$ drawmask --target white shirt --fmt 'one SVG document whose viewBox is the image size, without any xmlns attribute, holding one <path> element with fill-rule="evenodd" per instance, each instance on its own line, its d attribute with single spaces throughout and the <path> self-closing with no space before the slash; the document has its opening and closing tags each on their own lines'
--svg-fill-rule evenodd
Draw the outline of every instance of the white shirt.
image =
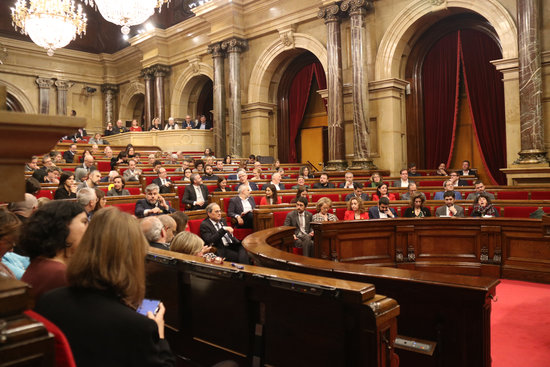
<svg viewBox="0 0 550 367">
<path fill-rule="evenodd" d="M 298 213 L 299 228 L 302 233 L 306 234 L 305 227 L 305 213 Z"/>
<path fill-rule="evenodd" d="M 279 192 L 281 190 L 279 184 L 276 184 L 272 182 L 270 182 L 270 184 L 274 185 Z"/>
<path fill-rule="evenodd" d="M 248 199 L 242 199 L 241 197 L 241 201 L 243 208 L 243 213 L 251 212 L 253 209 Z"/>
<path fill-rule="evenodd" d="M 222 237 L 222 241 L 224 245 L 224 246 L 228 246 L 231 244 L 231 240 L 228 235 L 227 233 Z M 223 226 L 220 222 L 216 222 L 211 219 L 210 220 L 211 222 L 218 231 L 222 228 L 223 228 Z"/>
<path fill-rule="evenodd" d="M 196 202 L 203 201 L 203 202 L 206 201 L 204 197 L 203 196 L 202 191 L 200 186 L 193 185 L 194 189 L 195 189 L 196 195 L 197 197 Z"/>
<path fill-rule="evenodd" d="M 404 188 L 408 187 L 409 183 L 409 180 L 405 181 L 401 180 L 401 187 L 406 187 Z"/>
</svg>

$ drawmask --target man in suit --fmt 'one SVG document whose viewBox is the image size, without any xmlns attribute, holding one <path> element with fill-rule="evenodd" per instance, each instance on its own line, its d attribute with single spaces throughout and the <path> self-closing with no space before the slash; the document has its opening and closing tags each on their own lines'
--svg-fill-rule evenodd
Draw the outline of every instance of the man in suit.
<svg viewBox="0 0 550 367">
<path fill-rule="evenodd" d="M 400 180 L 396 180 L 393 185 L 395 187 L 408 187 L 409 185 L 412 181 L 408 179 L 408 170 L 406 169 L 401 169 L 400 174 Z"/>
<path fill-rule="evenodd" d="M 169 241 L 167 237 L 167 232 L 164 226 L 159 217 L 154 216 L 150 216 L 145 218 L 140 221 L 140 227 L 151 247 L 157 248 L 165 250 L 169 250 Z"/>
<path fill-rule="evenodd" d="M 351 193 L 347 195 L 346 194 L 345 201 L 348 201 L 353 198 L 358 198 L 362 200 L 363 201 L 367 201 L 370 199 L 369 198 L 368 194 L 364 193 L 363 194 L 363 189 L 361 186 L 357 186 L 352 193 Z"/>
<path fill-rule="evenodd" d="M 303 249 L 303 255 L 309 257 L 313 256 L 313 239 L 314 232 L 311 230 L 310 225 L 312 218 L 312 214 L 306 210 L 308 203 L 307 199 L 303 197 L 299 197 L 296 201 L 296 210 L 289 212 L 286 217 L 284 223 L 285 226 L 289 226 L 296 227 L 293 237 L 294 239 L 294 246 Z"/>
<path fill-rule="evenodd" d="M 319 182 L 316 182 L 313 186 L 314 189 L 325 188 L 335 188 L 334 184 L 329 182 L 328 176 L 326 173 L 322 173 L 319 178 Z"/>
<path fill-rule="evenodd" d="M 454 186 L 451 180 L 446 180 L 443 185 L 444 191 L 438 192 L 435 194 L 432 200 L 444 200 L 444 195 L 446 191 L 451 191 L 455 192 L 455 197 L 457 200 L 461 200 L 462 196 L 460 192 L 456 191 L 454 191 Z"/>
<path fill-rule="evenodd" d="M 444 195 L 445 205 L 437 208 L 435 212 L 435 217 L 464 217 L 464 210 L 461 206 L 455 205 L 455 191 L 446 191 Z"/>
<path fill-rule="evenodd" d="M 253 228 L 253 209 L 256 207 L 254 199 L 250 195 L 250 189 L 246 185 L 241 185 L 238 191 L 238 195 L 230 199 L 227 215 L 235 220 L 237 224 L 237 228 Z"/>
<path fill-rule="evenodd" d="M 418 172 L 417 171 L 416 163 L 412 163 L 412 161 L 408 166 L 409 173 L 408 174 L 409 177 L 417 177 L 422 175 Z"/>
<path fill-rule="evenodd" d="M 200 223 L 200 236 L 204 241 L 206 246 L 213 246 L 217 248 L 218 255 L 228 260 L 245 264 L 249 264 L 249 259 L 246 251 L 239 240 L 233 236 L 233 228 L 226 225 L 225 221 L 222 218 L 222 212 L 218 204 L 212 203 L 206 207 L 207 216 L 209 216 Z"/>
<path fill-rule="evenodd" d="M 199 123 L 193 128 L 195 129 L 208 130 L 212 130 L 213 127 L 212 122 L 206 120 L 206 116 L 201 114 Z"/>
<path fill-rule="evenodd" d="M 307 185 L 305 184 L 305 180 L 304 176 L 299 176 L 297 179 L 297 184 L 292 186 L 291 188 L 294 190 L 295 189 L 304 188 L 309 189 L 309 185 Z"/>
<path fill-rule="evenodd" d="M 69 149 L 63 153 L 63 159 L 64 159 L 66 163 L 72 163 L 74 162 L 74 158 L 77 150 L 77 145 L 72 143 Z"/>
<path fill-rule="evenodd" d="M 281 174 L 278 172 L 274 172 L 276 173 L 273 173 L 271 182 L 270 183 L 276 187 L 277 191 L 284 190 L 285 188 L 284 184 L 281 183 Z"/>
<path fill-rule="evenodd" d="M 93 189 L 97 187 L 99 185 L 101 177 L 101 174 L 99 170 L 93 170 L 88 174 L 88 178 L 77 186 L 77 192 L 84 188 L 89 188 Z"/>
<path fill-rule="evenodd" d="M 417 190 L 417 184 L 411 181 L 409 184 L 408 189 L 408 191 L 402 195 L 401 196 L 401 200 L 411 200 L 409 199 L 415 195 L 418 191 Z M 423 198 L 425 201 L 426 199 L 425 194 L 420 192 L 419 192 Z"/>
<path fill-rule="evenodd" d="M 470 163 L 468 160 L 464 160 L 462 163 L 462 169 L 459 173 L 464 176 L 469 175 L 477 176 L 477 170 L 472 168 L 470 168 Z"/>
<path fill-rule="evenodd" d="M 182 129 L 193 129 L 195 126 L 194 122 L 191 117 L 190 115 L 186 115 L 185 119 L 182 123 Z"/>
<path fill-rule="evenodd" d="M 491 201 L 496 199 L 495 198 L 493 194 L 485 191 L 485 187 L 484 183 L 480 180 L 476 180 L 474 183 L 475 187 L 475 192 L 471 193 L 467 196 L 466 200 L 474 200 L 482 193 L 483 193 L 489 197 Z"/>
<path fill-rule="evenodd" d="M 208 164 L 206 165 L 205 166 L 205 175 L 202 176 L 202 180 L 205 181 L 216 181 L 218 180 L 218 176 L 213 174 L 213 169 L 212 165 Z"/>
<path fill-rule="evenodd" d="M 368 212 L 369 214 L 369 219 L 375 219 L 394 218 L 398 216 L 394 208 L 390 208 L 390 200 L 386 197 L 381 197 L 378 202 L 378 206 L 371 207 Z"/>
<path fill-rule="evenodd" d="M 125 170 L 123 174 L 123 178 L 124 178 L 126 182 L 135 181 L 139 181 L 141 173 L 142 173 L 141 169 L 136 168 L 136 161 L 132 159 L 128 161 L 128 169 Z"/>
<path fill-rule="evenodd" d="M 169 214 L 176 211 L 175 209 L 171 208 L 165 200 L 159 193 L 159 188 L 156 184 L 151 184 L 147 186 L 145 191 L 146 197 L 145 199 L 141 199 L 136 202 L 135 212 L 135 216 L 139 218 L 150 216 L 154 216 L 164 214 Z"/>
<path fill-rule="evenodd" d="M 152 183 L 158 185 L 160 190 L 160 194 L 164 194 L 172 192 L 171 188 L 173 184 L 171 180 L 167 176 L 167 172 L 165 168 L 161 167 L 158 173 L 158 177 L 153 180 Z"/>
<path fill-rule="evenodd" d="M 354 189 L 358 187 L 362 187 L 363 186 L 359 183 L 354 182 L 354 177 L 352 172 L 346 172 L 345 175 L 345 182 L 340 184 L 339 187 L 342 188 L 352 188 Z"/>
<path fill-rule="evenodd" d="M 254 182 L 250 182 L 248 179 L 248 175 L 244 169 L 239 169 L 237 173 L 237 177 L 240 182 L 241 183 L 237 186 L 239 187 L 243 185 L 249 187 L 250 191 L 255 191 L 259 190 L 258 186 Z"/>
<path fill-rule="evenodd" d="M 185 188 L 182 200 L 182 204 L 190 207 L 190 210 L 196 210 L 205 209 L 208 203 L 209 192 L 206 186 L 202 183 L 202 179 L 200 175 L 195 173 L 190 176 L 191 184 L 185 187 Z"/>
<path fill-rule="evenodd" d="M 466 186 L 468 185 L 467 181 L 463 180 L 459 178 L 460 172 L 460 171 L 458 172 L 452 172 L 449 174 L 450 178 L 450 180 L 453 184 L 455 187 L 460 186 Z"/>
</svg>

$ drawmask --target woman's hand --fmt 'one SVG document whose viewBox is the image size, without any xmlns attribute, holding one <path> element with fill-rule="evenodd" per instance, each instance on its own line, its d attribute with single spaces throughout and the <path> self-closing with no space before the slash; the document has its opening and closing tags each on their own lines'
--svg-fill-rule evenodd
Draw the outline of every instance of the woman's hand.
<svg viewBox="0 0 550 367">
<path fill-rule="evenodd" d="M 162 302 L 160 302 L 159 305 L 159 310 L 156 315 L 154 314 L 150 311 L 147 312 L 147 317 L 151 319 L 156 322 L 158 329 L 159 337 L 160 339 L 164 339 L 164 320 L 165 308 Z"/>
</svg>

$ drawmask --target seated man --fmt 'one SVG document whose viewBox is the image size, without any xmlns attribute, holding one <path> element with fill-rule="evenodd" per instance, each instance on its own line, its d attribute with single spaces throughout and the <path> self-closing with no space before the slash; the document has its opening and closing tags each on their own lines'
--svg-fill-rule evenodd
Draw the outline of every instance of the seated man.
<svg viewBox="0 0 550 367">
<path fill-rule="evenodd" d="M 192 210 L 196 210 L 205 209 L 208 203 L 208 199 L 209 195 L 208 188 L 202 183 L 202 179 L 200 175 L 194 172 L 190 177 L 191 184 L 185 187 L 185 188 L 182 200 L 182 204 L 188 206 Z"/>
<path fill-rule="evenodd" d="M 468 185 L 467 181 L 460 179 L 460 175 L 459 177 L 460 172 L 451 172 L 449 175 L 451 181 L 455 187 L 460 186 L 466 186 Z"/>
<path fill-rule="evenodd" d="M 136 202 L 135 212 L 135 216 L 139 218 L 150 216 L 154 216 L 164 214 L 169 214 L 176 211 L 175 209 L 171 208 L 165 200 L 159 193 L 159 188 L 156 184 L 151 184 L 146 187 L 145 194 L 146 195 L 145 199 L 141 199 Z"/>
<path fill-rule="evenodd" d="M 39 169 L 38 164 L 38 156 L 32 156 L 31 161 L 25 165 L 25 172 L 33 172 Z"/>
<path fill-rule="evenodd" d="M 237 224 L 237 228 L 253 228 L 253 209 L 256 207 L 254 199 L 250 195 L 250 191 L 248 187 L 249 186 L 241 185 L 238 190 L 238 196 L 231 198 L 229 204 L 227 212 L 228 217 L 233 218 Z"/>
<path fill-rule="evenodd" d="M 445 191 L 438 192 L 434 195 L 433 200 L 444 200 L 444 193 L 447 191 L 451 191 L 455 192 L 455 197 L 457 200 L 461 200 L 462 196 L 460 192 L 456 191 L 454 191 L 454 186 L 451 180 L 446 180 L 443 185 L 443 187 Z"/>
<path fill-rule="evenodd" d="M 408 187 L 409 185 L 412 181 L 408 179 L 408 170 L 406 169 L 401 169 L 400 174 L 400 180 L 398 180 L 394 181 L 393 187 Z"/>
<path fill-rule="evenodd" d="M 175 235 L 175 234 L 177 230 L 177 225 L 176 221 L 172 216 L 172 214 L 168 215 L 161 215 L 157 217 L 148 217 L 151 218 L 158 218 L 161 222 L 166 233 L 166 244 L 170 244 Z"/>
<path fill-rule="evenodd" d="M 182 123 L 182 129 L 193 129 L 195 125 L 193 120 L 192 119 L 190 115 L 186 115 L 185 119 Z"/>
<path fill-rule="evenodd" d="M 215 164 L 215 167 L 213 167 L 213 171 L 217 171 L 221 172 L 224 171 L 224 164 L 222 160 L 217 160 Z"/>
<path fill-rule="evenodd" d="M 408 176 L 411 177 L 417 177 L 422 175 L 417 171 L 417 169 L 416 164 L 411 162 L 408 166 Z"/>
<path fill-rule="evenodd" d="M 160 169 L 159 167 L 158 177 L 153 180 L 152 183 L 158 185 L 160 190 L 160 194 L 162 194 L 171 193 L 172 191 L 171 186 L 172 188 L 173 183 L 169 177 L 167 176 L 167 172 L 165 168 L 161 167 Z"/>
<path fill-rule="evenodd" d="M 369 219 L 397 218 L 396 210 L 390 207 L 390 200 L 386 197 L 381 197 L 378 202 L 378 206 L 371 207 L 368 211 L 369 215 Z"/>
<path fill-rule="evenodd" d="M 286 189 L 285 188 L 284 184 L 281 183 L 281 174 L 278 172 L 276 172 L 272 174 L 272 178 L 270 183 L 275 186 L 278 191 Z M 256 163 L 258 163 L 257 161 Z"/>
<path fill-rule="evenodd" d="M 364 193 L 363 194 L 363 189 L 361 186 L 357 186 L 351 194 L 350 192 L 347 196 L 346 194 L 345 200 L 346 202 L 355 197 L 360 199 L 363 201 L 367 201 L 370 199 L 369 198 L 368 194 Z"/>
<path fill-rule="evenodd" d="M 353 173 L 349 172 L 346 172 L 345 175 L 345 182 L 340 184 L 339 188 L 352 188 L 354 189 L 358 187 L 362 187 L 362 185 L 353 181 L 354 179 Z"/>
<path fill-rule="evenodd" d="M 214 170 L 212 165 L 207 164 L 206 166 L 205 164 L 205 173 L 202 177 L 202 180 L 207 181 L 216 181 L 218 180 L 218 176 L 213 174 L 213 170 Z"/>
<path fill-rule="evenodd" d="M 313 240 L 312 238 L 314 234 L 313 230 L 311 230 L 310 225 L 312 218 L 312 214 L 306 210 L 308 203 L 307 199 L 303 197 L 299 197 L 296 201 L 296 210 L 289 212 L 286 217 L 284 223 L 285 226 L 289 226 L 296 227 L 293 237 L 294 239 L 294 246 L 297 248 L 303 248 L 303 256 L 311 257 L 314 255 L 313 250 Z"/>
<path fill-rule="evenodd" d="M 73 163 L 77 150 L 77 145 L 75 144 L 71 144 L 69 150 L 65 151 L 63 154 L 63 159 L 64 159 L 66 163 Z"/>
<path fill-rule="evenodd" d="M 207 120 L 205 115 L 201 115 L 200 118 L 199 122 L 194 128 L 194 129 L 207 130 L 212 130 L 213 128 L 212 122 L 208 121 Z"/>
<path fill-rule="evenodd" d="M 292 186 L 291 188 L 294 189 L 304 188 L 309 189 L 309 185 L 307 185 L 305 184 L 305 180 L 304 176 L 299 176 L 297 179 L 297 184 Z"/>
<path fill-rule="evenodd" d="M 185 172 L 186 169 L 190 167 L 190 163 L 189 159 L 184 159 L 182 162 L 181 167 L 176 168 L 175 171 L 176 172 Z M 155 159 L 154 158 L 152 163 L 154 163 Z"/>
<path fill-rule="evenodd" d="M 163 224 L 159 218 L 160 217 L 151 216 L 143 219 L 140 222 L 141 229 L 145 236 L 151 247 L 157 248 L 165 250 L 169 250 L 169 242 L 167 238 L 167 233 L 165 229 Z"/>
<path fill-rule="evenodd" d="M 246 251 L 239 240 L 233 236 L 233 228 L 226 225 L 225 221 L 222 218 L 222 212 L 218 204 L 212 203 L 206 207 L 207 216 L 209 216 L 200 223 L 200 236 L 204 241 L 206 246 L 213 246 L 217 248 L 218 255 L 228 260 L 245 264 L 249 264 L 249 259 Z"/>
<path fill-rule="evenodd" d="M 94 211 L 98 199 L 94 188 L 82 188 L 77 194 L 76 198 L 78 203 L 82 205 L 87 214 L 88 219 L 90 220 L 93 214 L 93 209 Z"/>
<path fill-rule="evenodd" d="M 54 166 L 52 167 L 48 167 L 46 171 L 46 176 L 44 176 L 43 181 L 44 183 L 59 184 L 59 180 L 61 173 L 61 169 L 58 167 Z"/>
<path fill-rule="evenodd" d="M 482 180 L 477 180 L 474 182 L 475 188 L 475 192 L 471 193 L 467 196 L 466 200 L 474 200 L 482 193 L 483 193 L 489 197 L 491 201 L 496 199 L 492 193 L 490 193 L 485 191 L 485 186 Z"/>
<path fill-rule="evenodd" d="M 120 119 L 116 121 L 116 125 L 113 129 L 112 135 L 122 133 L 128 132 L 129 131 L 127 127 L 123 125 L 122 119 L 121 121 Z"/>
<path fill-rule="evenodd" d="M 426 198 L 426 197 L 424 193 L 417 191 L 417 184 L 411 181 L 409 184 L 408 189 L 408 191 L 402 195 L 401 196 L 401 200 L 410 200 L 411 197 L 418 192 L 419 193 L 420 193 L 424 200 L 425 202 Z"/>
<path fill-rule="evenodd" d="M 126 182 L 135 181 L 139 181 L 140 177 L 142 173 L 141 169 L 137 168 L 136 167 L 136 162 L 134 159 L 130 159 L 128 163 L 128 169 L 125 170 L 123 174 L 123 178 L 124 178 Z"/>
<path fill-rule="evenodd" d="M 107 192 L 107 196 L 125 196 L 130 195 L 130 193 L 127 189 L 123 188 L 125 187 L 125 182 L 122 176 L 116 176 L 113 180 L 113 188 Z"/>
<path fill-rule="evenodd" d="M 468 160 L 464 160 L 462 163 L 462 169 L 463 170 L 459 171 L 460 175 L 466 176 L 468 175 L 477 176 L 477 170 L 472 168 L 470 168 L 470 163 Z"/>
<path fill-rule="evenodd" d="M 249 187 L 250 191 L 255 191 L 259 190 L 258 187 L 255 183 L 248 180 L 248 176 L 245 170 L 243 169 L 239 169 L 237 173 L 237 177 L 240 182 L 238 186 L 238 187 L 243 186 L 243 185 Z"/>
<path fill-rule="evenodd" d="M 325 188 L 335 188 L 334 184 L 330 183 L 329 180 L 328 176 L 326 173 L 322 173 L 319 178 L 319 182 L 315 183 L 313 186 L 314 189 Z"/>
<path fill-rule="evenodd" d="M 77 188 L 77 192 L 84 188 L 90 188 L 94 189 L 95 188 L 99 185 L 101 177 L 101 173 L 97 170 L 92 170 L 88 175 L 88 179 L 79 184 Z"/>
<path fill-rule="evenodd" d="M 444 195 L 445 205 L 437 208 L 435 212 L 435 217 L 464 217 L 464 210 L 461 206 L 455 205 L 455 191 L 446 191 Z"/>
</svg>

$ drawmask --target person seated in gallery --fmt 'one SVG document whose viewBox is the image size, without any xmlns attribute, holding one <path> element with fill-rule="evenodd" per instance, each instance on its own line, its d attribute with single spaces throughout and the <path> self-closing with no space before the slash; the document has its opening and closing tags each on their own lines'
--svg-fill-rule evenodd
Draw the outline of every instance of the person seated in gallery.
<svg viewBox="0 0 550 367">
<path fill-rule="evenodd" d="M 313 189 L 332 188 L 330 189 L 335 188 L 334 184 L 330 182 L 329 181 L 328 175 L 325 173 L 321 173 L 321 174 L 319 177 L 319 182 L 314 183 L 313 188 Z"/>
<path fill-rule="evenodd" d="M 302 249 L 304 256 L 311 257 L 313 254 L 313 239 L 314 233 L 310 225 L 312 218 L 312 214 L 306 210 L 308 203 L 307 199 L 303 197 L 298 197 L 296 201 L 296 209 L 288 213 L 284 222 L 284 226 L 290 226 L 296 228 L 293 235 L 294 247 L 297 248 Z"/>
<path fill-rule="evenodd" d="M 477 170 L 470 167 L 470 162 L 469 160 L 465 160 L 462 162 L 462 166 L 460 171 L 459 172 L 460 175 L 463 176 L 477 176 Z"/>
<path fill-rule="evenodd" d="M 251 180 L 249 181 L 263 181 L 263 179 L 261 175 L 261 169 L 257 168 L 254 168 L 252 171 L 253 177 L 249 179 Z"/>
<path fill-rule="evenodd" d="M 248 176 L 245 170 L 243 169 L 239 169 L 237 173 L 237 177 L 239 181 L 238 188 L 242 186 L 248 186 L 251 192 L 252 191 L 258 191 L 259 189 L 256 183 L 253 182 L 248 180 Z"/>
<path fill-rule="evenodd" d="M 189 159 L 188 160 L 187 158 L 182 160 L 181 166 L 175 169 L 175 172 L 183 172 L 188 168 L 190 168 L 191 163 Z M 152 163 L 153 163 L 155 159 L 154 158 Z"/>
<path fill-rule="evenodd" d="M 378 187 L 379 184 L 383 182 L 383 177 L 378 172 L 374 172 L 371 176 L 370 181 L 364 186 L 374 188 Z"/>
<path fill-rule="evenodd" d="M 409 206 L 404 212 L 403 217 L 416 218 L 431 217 L 431 212 L 429 208 L 424 206 L 425 201 L 426 199 L 424 195 L 419 192 L 411 194 Z"/>
<path fill-rule="evenodd" d="M 321 197 L 316 204 L 316 213 L 312 217 L 312 222 L 338 221 L 338 219 L 335 214 L 332 213 L 332 200 L 326 197 Z"/>
<path fill-rule="evenodd" d="M 46 171 L 46 174 L 43 179 L 43 183 L 57 184 L 58 185 L 59 184 L 59 180 L 61 173 L 62 172 L 60 168 L 53 166 L 55 167 L 48 167 Z"/>
<path fill-rule="evenodd" d="M 437 168 L 436 171 L 436 175 L 443 176 L 449 176 L 448 171 L 445 163 L 440 163 Z"/>
<path fill-rule="evenodd" d="M 300 168 L 299 175 L 304 177 L 306 179 L 310 178 L 314 178 L 314 175 L 311 171 L 310 173 L 310 168 L 307 166 L 303 166 Z"/>
<path fill-rule="evenodd" d="M 444 196 L 445 192 L 450 191 L 455 192 L 454 196 L 456 200 L 462 200 L 462 194 L 459 192 L 454 190 L 455 186 L 453 184 L 451 180 L 445 180 L 443 184 L 444 191 L 436 192 L 432 200 L 444 200 Z"/>
<path fill-rule="evenodd" d="M 216 249 L 211 246 L 205 246 L 204 241 L 200 237 L 193 233 L 186 231 L 184 231 L 177 234 L 172 241 L 170 247 L 170 251 L 191 255 L 202 257 L 204 254 L 209 253 Z"/>
<path fill-rule="evenodd" d="M 249 186 L 241 185 L 238 190 L 238 195 L 230 199 L 227 212 L 227 216 L 230 218 L 237 228 L 253 228 L 253 211 L 256 206 L 254 199 L 250 195 L 250 191 Z"/>
<path fill-rule="evenodd" d="M 165 307 L 161 302 L 155 315 L 151 310 L 145 315 L 135 312 L 145 297 L 145 262 L 148 246 L 137 220 L 115 208 L 107 208 L 98 212 L 90 223 L 89 229 L 82 238 L 81 245 L 74 254 L 67 268 L 67 286 L 45 295 L 37 304 L 35 311 L 55 324 L 65 335 L 70 345 L 76 364 L 80 367 L 103 366 L 175 366 L 175 359 L 164 336 L 164 321 Z"/>
<path fill-rule="evenodd" d="M 208 164 L 206 164 L 204 169 L 205 171 L 204 175 L 202 177 L 203 180 L 206 181 L 216 181 L 218 180 L 218 176 L 213 173 L 213 166 Z"/>
<path fill-rule="evenodd" d="M 495 200 L 495 196 L 491 193 L 485 191 L 485 186 L 482 180 L 477 180 L 474 182 L 475 188 L 475 192 L 471 193 L 467 196 L 466 200 L 473 200 L 481 194 L 485 194 L 491 201 Z"/>
<path fill-rule="evenodd" d="M 93 212 L 95 208 L 98 201 L 98 197 L 96 193 L 96 188 L 83 188 L 77 192 L 77 198 L 76 196 L 77 201 L 84 209 L 86 213 L 88 220 L 90 220 L 94 213 Z M 104 191 L 99 190 L 103 194 Z"/>
<path fill-rule="evenodd" d="M 216 158 L 212 149 L 207 147 L 204 151 L 202 157 L 201 155 L 201 159 L 205 160 L 209 158 L 210 156 L 213 160 L 214 159 Z"/>
<path fill-rule="evenodd" d="M 62 156 L 66 163 L 73 163 L 74 161 L 77 150 L 77 145 L 75 144 L 71 144 L 69 150 L 65 151 Z"/>
<path fill-rule="evenodd" d="M 290 188 L 294 190 L 302 187 L 309 188 L 309 185 L 306 185 L 304 176 L 300 176 L 302 175 L 298 176 L 296 185 L 294 185 Z"/>
<path fill-rule="evenodd" d="M 468 182 L 464 180 L 460 179 L 459 172 L 451 172 L 449 175 L 451 181 L 455 187 L 463 186 L 467 186 L 468 184 Z"/>
<path fill-rule="evenodd" d="M 171 208 L 169 204 L 159 193 L 159 188 L 156 184 L 151 184 L 146 187 L 145 191 L 146 199 L 141 199 L 136 202 L 135 213 L 135 217 L 141 218 L 149 216 L 153 216 L 165 214 L 169 214 L 175 211 L 175 209 Z"/>
<path fill-rule="evenodd" d="M 362 184 L 355 182 L 354 181 L 354 176 L 352 172 L 346 172 L 345 175 L 345 182 L 340 184 L 339 187 L 341 188 L 354 189 L 359 186 L 363 187 L 362 186 Z"/>
<path fill-rule="evenodd" d="M 39 169 L 38 162 L 38 156 L 32 156 L 31 161 L 25 164 L 25 172 L 33 172 Z"/>
<path fill-rule="evenodd" d="M 285 185 L 281 183 L 281 178 L 282 180 L 281 174 L 278 172 L 276 172 L 272 174 L 272 176 L 270 184 L 274 186 L 278 191 L 283 190 L 285 190 Z"/>
<path fill-rule="evenodd" d="M 403 200 L 410 200 L 410 198 L 414 196 L 417 192 L 418 193 L 426 200 L 426 198 L 425 194 L 417 190 L 417 186 L 416 183 L 412 182 L 411 182 L 408 187 L 408 191 L 405 193 L 401 195 L 400 199 Z"/>
<path fill-rule="evenodd" d="M 158 177 L 153 180 L 152 183 L 157 185 L 158 186 L 160 191 L 159 192 L 160 194 L 164 194 L 171 193 L 172 191 L 173 182 L 172 181 L 168 176 L 167 170 L 163 167 L 161 167 L 158 171 Z"/>
<path fill-rule="evenodd" d="M 215 171 L 221 172 L 224 171 L 224 164 L 222 160 L 218 160 L 215 162 L 215 166 L 213 168 L 214 172 Z"/>
<path fill-rule="evenodd" d="M 108 197 L 115 196 L 125 196 L 130 195 L 130 194 L 129 190 L 125 189 L 125 181 L 123 177 L 119 175 L 119 176 L 114 177 L 113 182 L 113 188 L 108 191 L 107 194 Z"/>
<path fill-rule="evenodd" d="M 400 172 L 400 179 L 395 181 L 394 180 L 393 186 L 398 188 L 401 187 L 408 187 L 411 182 L 414 182 L 408 179 L 408 170 L 406 169 L 401 169 Z"/>
<path fill-rule="evenodd" d="M 203 174 L 204 172 L 204 162 L 202 159 L 198 159 L 194 161 L 194 167 L 193 172 L 196 173 Z"/>
<path fill-rule="evenodd" d="M 421 173 L 417 172 L 417 168 L 416 163 L 411 162 L 408 166 L 408 176 L 411 177 L 417 177 L 421 176 Z"/>
<path fill-rule="evenodd" d="M 57 189 L 54 194 L 54 200 L 67 199 L 72 199 L 76 198 L 77 186 L 75 182 L 74 172 L 66 171 L 61 174 L 59 181 L 59 185 Z"/>
<path fill-rule="evenodd" d="M 346 195 L 345 200 L 347 202 L 353 198 L 357 198 L 363 201 L 368 201 L 369 199 L 369 195 L 363 192 L 363 187 L 358 185 L 354 190 L 354 191 Z"/>
<path fill-rule="evenodd" d="M 140 127 L 136 119 L 133 119 L 131 123 L 131 127 L 130 127 L 129 131 L 134 132 L 138 132 L 142 131 L 141 125 Z"/>
<path fill-rule="evenodd" d="M 169 117 L 168 121 L 169 122 L 165 125 L 164 130 L 176 130 L 180 129 L 179 125 L 176 123 L 173 117 Z"/>
<path fill-rule="evenodd" d="M 104 149 L 104 154 L 102 158 L 105 159 L 111 160 L 113 157 L 113 152 L 111 147 L 110 146 L 106 146 Z"/>
<path fill-rule="evenodd" d="M 378 201 L 378 205 L 369 208 L 368 212 L 369 216 L 369 219 L 376 219 L 395 218 L 397 217 L 397 213 L 394 208 L 390 208 L 390 201 L 388 197 L 381 197 Z"/>
<path fill-rule="evenodd" d="M 89 141 L 89 144 L 106 145 L 108 145 L 109 144 L 107 140 L 103 139 L 101 134 L 100 133 L 96 133 Z"/>
<path fill-rule="evenodd" d="M 140 222 L 140 226 L 143 233 L 149 244 L 149 246 L 165 250 L 170 250 L 169 239 L 168 241 L 167 232 L 158 216 L 151 216 L 143 218 Z"/>
<path fill-rule="evenodd" d="M 217 182 L 217 186 L 214 190 L 214 192 L 226 192 L 231 191 L 231 188 L 228 186 L 226 177 L 222 176 L 219 176 Z"/>
<path fill-rule="evenodd" d="M 277 191 L 278 191 L 276 187 L 272 184 L 268 184 L 264 186 L 265 196 L 262 197 L 260 201 L 260 205 L 270 205 L 281 204 L 282 202 L 282 197 L 278 196 Z"/>
<path fill-rule="evenodd" d="M 113 129 L 112 135 L 122 133 L 128 132 L 128 129 L 123 123 L 120 119 L 116 121 L 116 125 Z"/>
<path fill-rule="evenodd" d="M 246 162 L 247 165 L 254 165 L 256 161 L 256 156 L 254 154 L 250 154 L 248 160 Z"/>
<path fill-rule="evenodd" d="M 345 211 L 344 220 L 353 220 L 370 219 L 367 211 L 363 204 L 363 200 L 357 197 L 352 197 L 347 203 L 347 210 Z"/>
<path fill-rule="evenodd" d="M 189 228 L 188 223 L 189 217 L 184 212 L 180 211 L 176 211 L 170 214 L 170 215 L 174 220 L 176 223 L 176 229 L 173 234 L 177 234 L 183 231 L 189 231 Z"/>
<path fill-rule="evenodd" d="M 201 176 L 197 173 L 193 173 L 190 177 L 191 183 L 185 187 L 184 192 L 182 199 L 182 204 L 187 207 L 191 210 L 198 210 L 205 209 L 208 203 L 209 193 L 208 188 L 203 183 Z"/>
<path fill-rule="evenodd" d="M 116 134 L 114 129 L 113 124 L 112 122 L 108 122 L 104 131 L 104 136 L 108 136 Z"/>
<path fill-rule="evenodd" d="M 384 198 L 384 197 L 391 201 L 397 200 L 395 194 L 391 193 L 388 192 L 388 186 L 386 183 L 382 182 L 377 187 L 376 194 L 372 194 L 372 201 L 379 201 L 379 199 Z"/>
<path fill-rule="evenodd" d="M 135 181 L 139 181 L 142 173 L 142 169 L 136 168 L 136 160 L 132 159 L 128 161 L 128 168 L 124 171 L 123 176 L 123 177 L 126 182 Z"/>
<path fill-rule="evenodd" d="M 101 174 L 99 170 L 92 170 L 88 175 L 87 179 L 79 184 L 77 187 L 77 192 L 84 188 L 94 188 L 98 186 L 100 182 L 101 176 Z"/>
<path fill-rule="evenodd" d="M 474 217 L 498 217 L 499 215 L 498 210 L 493 206 L 491 202 L 491 198 L 485 192 L 481 192 L 475 197 L 474 201 L 474 205 L 472 209 L 471 216 Z"/>
<path fill-rule="evenodd" d="M 195 124 L 190 115 L 186 115 L 186 116 L 183 122 L 182 123 L 182 129 L 188 129 L 186 130 L 193 129 L 195 126 Z"/>
<path fill-rule="evenodd" d="M 200 118 L 199 122 L 194 128 L 194 129 L 205 130 L 212 130 L 213 128 L 212 122 L 207 120 L 205 115 L 201 115 Z"/>
<path fill-rule="evenodd" d="M 302 197 L 306 198 L 307 201 L 309 198 L 308 188 L 306 187 L 299 187 L 297 190 L 295 197 L 291 199 L 290 203 L 293 204 L 294 204 L 297 202 L 298 198 Z"/>
<path fill-rule="evenodd" d="M 13 252 L 14 247 L 19 241 L 19 237 L 22 223 L 15 214 L 9 211 L 5 207 L 0 207 L 0 259 L 2 260 L 0 263 L 0 279 L 20 279 L 25 270 L 28 260 L 24 257 Z"/>
<path fill-rule="evenodd" d="M 460 206 L 455 204 L 455 197 L 456 191 L 446 191 L 444 194 L 445 205 L 436 208 L 435 215 L 437 217 L 464 217 L 464 209 Z"/>
<path fill-rule="evenodd" d="M 149 131 L 158 131 L 163 130 L 162 127 L 162 125 L 160 121 L 160 118 L 156 117 L 154 118 L 153 118 L 151 122 L 151 126 L 149 129 Z"/>
</svg>

